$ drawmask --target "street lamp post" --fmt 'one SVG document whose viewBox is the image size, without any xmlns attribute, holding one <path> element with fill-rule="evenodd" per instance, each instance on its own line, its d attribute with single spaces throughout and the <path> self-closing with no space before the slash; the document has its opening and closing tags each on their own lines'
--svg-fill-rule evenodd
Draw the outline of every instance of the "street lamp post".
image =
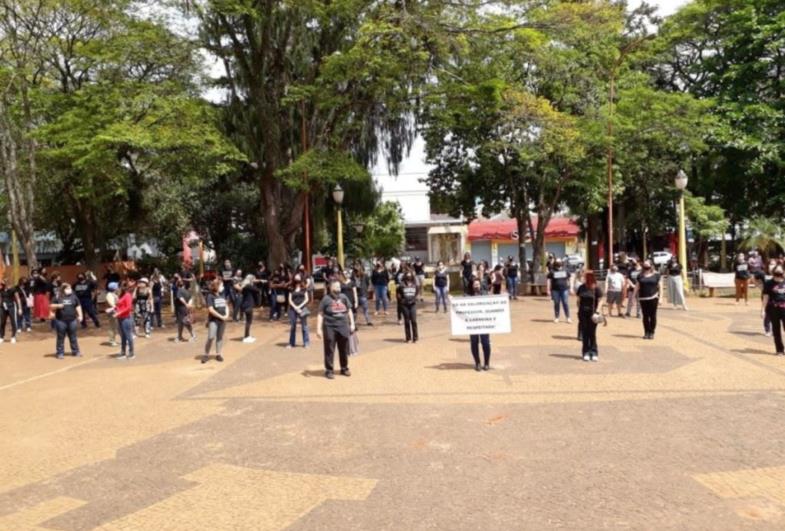
<svg viewBox="0 0 785 531">
<path fill-rule="evenodd" d="M 680 191 L 679 212 L 679 242 L 678 247 L 679 261 L 682 267 L 682 277 L 686 293 L 689 289 L 689 283 L 687 275 L 688 264 L 687 261 L 686 238 L 685 205 L 684 193 L 688 183 L 688 177 L 684 171 L 680 169 L 674 181 L 676 188 Z"/>
<path fill-rule="evenodd" d="M 332 193 L 333 198 L 337 206 L 337 243 L 338 261 L 342 271 L 344 268 L 344 257 L 343 240 L 342 217 L 342 205 L 344 197 L 344 191 L 338 183 Z"/>
</svg>

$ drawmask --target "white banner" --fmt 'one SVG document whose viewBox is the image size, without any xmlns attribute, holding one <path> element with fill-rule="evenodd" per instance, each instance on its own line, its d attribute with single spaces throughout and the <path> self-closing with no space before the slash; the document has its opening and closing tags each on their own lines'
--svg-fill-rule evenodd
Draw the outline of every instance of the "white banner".
<svg viewBox="0 0 785 531">
<path fill-rule="evenodd" d="M 509 299 L 507 295 L 487 295 L 483 296 L 451 297 L 451 335 L 494 334 L 511 333 L 511 324 Z"/>
</svg>

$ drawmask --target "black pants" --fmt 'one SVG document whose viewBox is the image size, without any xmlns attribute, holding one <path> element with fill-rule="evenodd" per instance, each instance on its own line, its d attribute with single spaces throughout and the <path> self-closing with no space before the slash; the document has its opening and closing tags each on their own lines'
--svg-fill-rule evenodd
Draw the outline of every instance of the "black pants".
<svg viewBox="0 0 785 531">
<path fill-rule="evenodd" d="M 245 331 L 244 338 L 250 337 L 250 331 L 253 320 L 253 308 L 244 310 L 245 318 Z"/>
<path fill-rule="evenodd" d="M 17 313 L 16 304 L 12 303 L 10 305 L 0 308 L 0 338 L 5 338 L 6 327 L 8 322 L 10 321 L 11 329 L 11 337 L 14 338 L 17 336 Z"/>
<path fill-rule="evenodd" d="M 64 356 L 64 346 L 66 335 L 68 338 L 72 354 L 77 355 L 80 353 L 77 337 L 77 332 L 78 324 L 76 320 L 67 321 L 59 320 L 54 320 L 53 323 L 56 333 L 56 355 L 60 358 Z"/>
<path fill-rule="evenodd" d="M 659 300 L 656 298 L 649 300 L 641 300 L 640 303 L 643 319 L 644 331 L 646 335 L 653 335 L 655 332 L 657 321 L 657 309 Z"/>
<path fill-rule="evenodd" d="M 96 327 L 99 327 L 100 325 L 96 310 L 92 298 L 82 298 L 84 299 L 79 299 L 80 305 L 82 309 L 83 317 L 81 325 L 85 328 L 87 327 L 88 319 L 91 319 Z"/>
<path fill-rule="evenodd" d="M 785 308 L 781 308 L 773 306 L 769 306 L 767 312 L 771 320 L 772 332 L 775 344 L 776 352 L 781 353 L 785 352 L 785 346 L 783 346 L 782 334 L 783 326 L 785 326 Z"/>
<path fill-rule="evenodd" d="M 163 327 L 162 310 L 162 297 L 154 297 L 153 302 L 154 300 L 154 311 L 153 315 L 154 319 L 154 325 L 159 328 Z"/>
<path fill-rule="evenodd" d="M 597 324 L 592 321 L 592 313 L 579 312 L 579 327 L 580 337 L 582 341 L 582 355 L 598 355 L 598 349 L 596 333 L 597 331 Z"/>
<path fill-rule="evenodd" d="M 479 347 L 480 343 L 482 345 L 484 364 L 489 365 L 491 353 L 490 339 L 488 334 L 483 334 L 479 335 L 470 335 L 470 340 L 471 352 L 476 365 L 480 365 Z"/>
<path fill-rule="evenodd" d="M 396 300 L 397 321 L 401 321 L 403 318 L 403 301 L 401 297 L 397 295 Z M 400 290 L 400 288 L 397 289 Z"/>
<path fill-rule="evenodd" d="M 418 341 L 418 329 L 416 308 L 416 304 L 409 305 L 405 304 L 401 306 L 404 320 L 405 336 L 407 341 L 413 340 Z"/>
<path fill-rule="evenodd" d="M 331 373 L 334 371 L 334 365 L 335 348 L 337 345 L 339 353 L 339 361 L 341 370 L 348 369 L 349 343 L 349 337 L 343 335 L 328 327 L 323 327 L 324 355 L 324 364 L 326 372 Z"/>
</svg>

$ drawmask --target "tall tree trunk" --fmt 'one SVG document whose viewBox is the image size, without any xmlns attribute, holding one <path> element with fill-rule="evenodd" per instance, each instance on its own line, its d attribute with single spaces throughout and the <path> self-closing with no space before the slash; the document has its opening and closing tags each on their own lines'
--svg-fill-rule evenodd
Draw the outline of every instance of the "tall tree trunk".
<svg viewBox="0 0 785 531">
<path fill-rule="evenodd" d="M 32 140 L 27 143 L 28 153 L 28 166 L 26 174 L 19 166 L 18 156 L 19 146 L 15 138 L 5 103 L 0 97 L 0 165 L 2 165 L 3 176 L 8 202 L 8 213 L 10 224 L 21 241 L 28 267 L 32 269 L 39 267 L 35 249 L 35 234 L 33 218 L 34 194 L 34 183 L 36 175 L 35 154 L 36 143 Z"/>
</svg>

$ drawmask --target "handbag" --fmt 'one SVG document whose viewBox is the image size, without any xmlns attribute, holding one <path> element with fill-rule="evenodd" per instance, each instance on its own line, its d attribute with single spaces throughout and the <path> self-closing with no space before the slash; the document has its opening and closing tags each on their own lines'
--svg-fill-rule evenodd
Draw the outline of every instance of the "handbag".
<svg viewBox="0 0 785 531">
<path fill-rule="evenodd" d="M 607 327 L 607 318 L 603 315 L 601 311 L 595 311 L 591 317 L 593 324 L 602 324 Z M 592 302 L 593 300 L 593 305 L 596 304 L 596 291 L 593 291 Z"/>
<path fill-rule="evenodd" d="M 359 341 L 358 334 L 355 330 L 355 332 L 351 333 L 349 339 L 349 352 L 350 356 L 355 356 L 359 354 Z"/>
<path fill-rule="evenodd" d="M 286 296 L 282 294 L 278 294 L 277 296 L 276 294 L 276 302 L 279 303 L 285 303 L 286 301 Z"/>
<path fill-rule="evenodd" d="M 300 312 L 300 314 L 298 314 L 302 317 L 306 317 L 310 316 L 311 311 L 307 308 L 303 308 Z"/>
</svg>

